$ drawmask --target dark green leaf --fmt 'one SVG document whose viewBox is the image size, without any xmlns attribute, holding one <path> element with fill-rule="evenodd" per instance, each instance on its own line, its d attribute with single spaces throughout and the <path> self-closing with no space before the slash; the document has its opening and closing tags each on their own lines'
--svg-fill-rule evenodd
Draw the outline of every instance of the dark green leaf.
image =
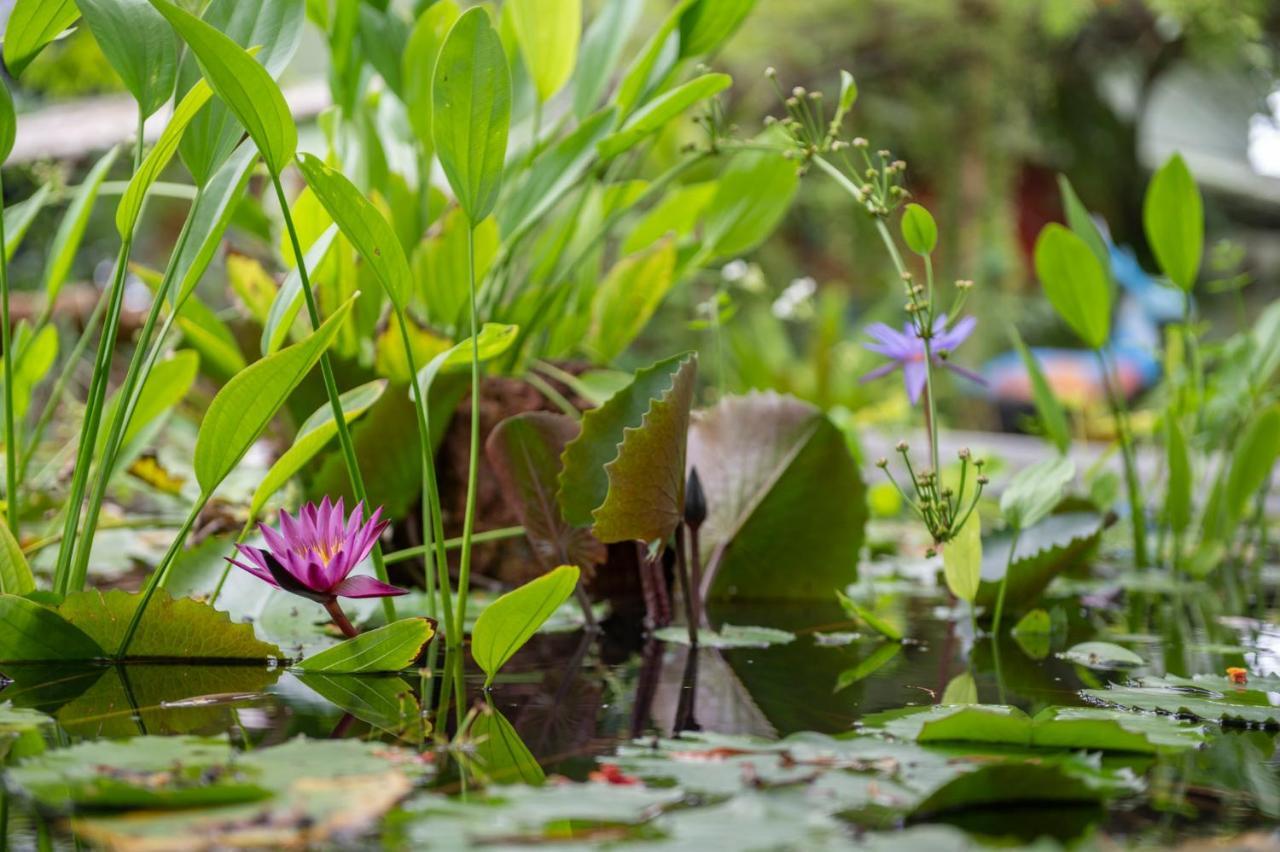
<svg viewBox="0 0 1280 852">
<path fill-rule="evenodd" d="M 16 115 L 13 100 L 7 83 L 0 81 L 0 163 L 7 159 L 13 148 L 16 138 Z"/>
<path fill-rule="evenodd" d="M 1075 510 L 1065 504 L 1059 513 L 1051 515 L 1036 525 L 1021 531 L 1007 589 L 1007 603 L 1012 606 L 1033 603 L 1056 575 L 1084 560 L 1096 545 L 1109 520 L 1095 511 Z M 999 583 L 1004 574 L 1011 543 L 1011 530 L 1006 530 L 987 537 L 984 542 L 982 582 L 976 602 L 981 606 L 989 607 L 994 604 Z"/>
<path fill-rule="evenodd" d="M 485 8 L 468 9 L 455 23 L 442 46 L 433 76 L 432 93 L 433 108 L 432 133 L 437 155 L 456 198 L 473 225 L 488 216 L 495 206 L 503 174 L 511 107 L 511 80 L 502 44 Z"/>
<path fill-rule="evenodd" d="M 305 673 L 298 676 L 299 681 L 345 712 L 377 728 L 402 739 L 416 742 L 421 740 L 424 726 L 422 711 L 412 687 L 403 679 L 397 675 L 368 676 L 333 674 Z"/>
<path fill-rule="evenodd" d="M 756 0 L 698 0 L 687 7 L 680 17 L 680 54 L 682 58 L 704 55 L 716 52 L 744 21 L 756 4 Z"/>
<path fill-rule="evenodd" d="M 150 116 L 168 100 L 174 91 L 177 69 L 177 43 L 170 28 L 147 0 L 75 0 L 84 19 L 106 57 L 136 101 L 143 116 Z"/>
<path fill-rule="evenodd" d="M 52 610 L 25 598 L 8 593 L 0 595 L 0 622 L 6 626 L 0 633 L 0 662 L 13 662 L 87 660 L 103 658 L 107 653 L 83 631 Z"/>
</svg>

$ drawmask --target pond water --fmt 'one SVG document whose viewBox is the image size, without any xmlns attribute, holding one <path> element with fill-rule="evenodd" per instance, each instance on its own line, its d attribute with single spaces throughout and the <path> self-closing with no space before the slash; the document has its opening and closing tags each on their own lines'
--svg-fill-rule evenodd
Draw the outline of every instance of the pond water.
<svg viewBox="0 0 1280 852">
<path fill-rule="evenodd" d="M 852 622 L 835 603 L 717 608 L 716 624 L 769 626 L 796 634 L 792 641 L 767 647 L 703 648 L 692 656 L 683 644 L 642 640 L 635 624 L 610 620 L 601 636 L 570 630 L 541 636 L 520 652 L 487 697 L 488 710 L 466 720 L 470 734 L 483 718 L 486 735 L 466 737 L 455 749 L 429 748 L 413 775 L 414 792 L 369 827 L 333 830 L 315 843 L 359 848 L 560 847 L 635 845 L 639 848 L 964 848 L 971 844 L 1172 844 L 1203 836 L 1268 845 L 1280 808 L 1274 732 L 1263 725 L 1187 723 L 1205 738 L 1199 748 L 1152 754 L 1103 752 L 1088 759 L 1110 793 L 1037 802 L 1010 785 L 1057 784 L 1062 779 L 991 775 L 969 787 L 963 805 L 921 812 L 903 804 L 904 789 L 936 789 L 921 776 L 1015 759 L 1045 769 L 1063 750 L 1026 751 L 997 743 L 923 746 L 856 733 L 872 714 L 952 700 L 1014 706 L 1032 715 L 1043 708 L 1097 705 L 1081 692 L 1141 677 L 1220 675 L 1230 666 L 1247 667 L 1254 684 L 1246 704 L 1277 706 L 1280 635 L 1266 611 L 1257 619 L 1231 617 L 1231 591 L 1193 583 L 1157 586 L 1117 574 L 1117 580 L 1057 585 L 1043 604 L 1058 626 L 1050 635 L 974 641 L 967 614 L 952 612 L 941 595 L 912 581 L 880 580 L 874 592 L 879 612 L 907 629 L 908 640 L 896 644 Z M 430 706 L 457 681 L 411 673 L 393 678 L 324 677 L 274 669 L 156 664 L 113 668 L 8 667 L 0 701 L 50 714 L 57 724 L 42 735 L 61 748 L 88 740 L 201 735 L 228 738 L 234 750 L 261 751 L 300 735 L 319 740 L 341 738 L 418 748 L 425 728 L 416 711 L 425 690 Z M 73 848 L 72 824 L 58 808 L 35 807 L 10 778 L 4 825 L 9 848 Z M 1102 638 L 1136 651 L 1145 665 L 1125 670 L 1088 668 L 1057 656 L 1065 647 Z M 80 809 L 73 826 L 89 838 L 122 848 L 169 848 L 102 832 L 93 808 Z M 486 696 L 472 666 L 462 708 L 486 708 Z M 458 715 L 450 708 L 429 721 L 438 732 L 457 733 Z M 208 845 L 193 829 L 190 848 Z"/>
</svg>

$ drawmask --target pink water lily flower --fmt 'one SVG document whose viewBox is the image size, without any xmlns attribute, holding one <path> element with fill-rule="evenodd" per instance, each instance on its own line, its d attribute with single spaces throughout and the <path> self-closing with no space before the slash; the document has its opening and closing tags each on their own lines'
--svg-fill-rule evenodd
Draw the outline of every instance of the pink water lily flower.
<svg viewBox="0 0 1280 852">
<path fill-rule="evenodd" d="M 370 598 L 404 595 L 407 591 L 364 575 L 351 576 L 351 572 L 367 557 L 390 522 L 381 519 L 381 507 L 365 520 L 363 503 L 357 505 L 347 518 L 342 498 L 332 505 L 326 496 L 318 506 L 310 502 L 301 508 L 295 517 L 284 511 L 280 513 L 279 530 L 259 524 L 267 548 L 237 544 L 239 559 L 228 557 L 228 561 L 274 587 L 323 604 L 344 632 L 353 636 L 354 632 L 336 604 L 336 598 Z"/>
<path fill-rule="evenodd" d="M 876 342 L 864 344 L 865 348 L 889 357 L 890 361 L 863 376 L 862 382 L 874 380 L 901 368 L 908 396 L 914 405 L 918 401 L 926 385 L 925 350 L 924 343 L 911 323 L 906 324 L 902 333 L 883 323 L 872 323 L 865 330 Z M 936 318 L 936 329 L 932 341 L 932 361 L 934 365 L 942 366 L 976 383 L 986 384 L 982 377 L 955 364 L 945 358 L 971 335 L 977 319 L 971 316 L 961 319 L 952 328 L 947 329 L 947 316 L 943 314 Z"/>
</svg>

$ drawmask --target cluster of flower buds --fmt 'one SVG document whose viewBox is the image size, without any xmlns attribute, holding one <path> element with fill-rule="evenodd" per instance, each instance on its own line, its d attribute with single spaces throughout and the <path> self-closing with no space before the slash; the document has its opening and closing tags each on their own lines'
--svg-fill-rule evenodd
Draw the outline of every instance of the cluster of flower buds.
<svg viewBox="0 0 1280 852">
<path fill-rule="evenodd" d="M 895 448 L 901 456 L 909 478 L 910 490 L 904 489 L 890 470 L 888 460 L 884 458 L 877 460 L 876 465 L 883 470 L 906 503 L 925 525 L 935 543 L 929 555 L 934 555 L 934 548 L 952 539 L 965 524 L 975 509 L 988 480 L 983 471 L 984 463 L 983 459 L 974 459 L 968 449 L 959 450 L 960 472 L 957 488 L 945 485 L 937 472 L 927 469 L 917 472 L 911 463 L 909 445 L 901 440 Z M 970 486 L 971 467 L 974 482 Z"/>
</svg>

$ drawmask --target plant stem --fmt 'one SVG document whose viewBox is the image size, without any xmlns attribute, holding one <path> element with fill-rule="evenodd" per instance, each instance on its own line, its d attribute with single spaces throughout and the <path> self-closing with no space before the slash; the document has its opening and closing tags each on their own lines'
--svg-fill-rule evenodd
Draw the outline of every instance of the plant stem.
<svg viewBox="0 0 1280 852">
<path fill-rule="evenodd" d="M 1095 352 L 1101 371 L 1104 387 L 1115 421 L 1121 447 L 1121 453 L 1130 508 L 1135 568 L 1147 568 L 1146 523 L 1132 440 L 1124 404 L 1114 383 L 1110 368 L 1102 350 L 1098 348 Z"/>
<path fill-rule="evenodd" d="M 692 590 L 693 582 L 686 553 L 686 545 L 684 531 L 686 527 L 682 524 L 675 529 L 675 545 L 677 560 L 675 572 L 677 583 L 680 587 L 684 601 L 688 638 L 691 648 L 696 648 L 698 644 L 698 631 L 699 621 L 696 614 L 694 596 Z"/>
<path fill-rule="evenodd" d="M 354 638 L 359 635 L 357 631 L 346 616 L 336 599 L 331 599 L 324 604 L 326 610 L 334 622 L 347 638 Z"/>
<path fill-rule="evenodd" d="M 472 338 L 471 383 L 471 419 L 467 490 L 458 583 L 456 624 L 459 634 L 448 636 L 448 645 L 455 647 L 460 645 L 465 626 L 474 527 L 479 454 L 480 410 L 480 380 L 478 339 L 479 325 L 476 291 L 474 247 L 475 224 L 470 224 L 467 233 L 467 264 L 470 301 L 470 331 Z"/>
<path fill-rule="evenodd" d="M 1021 532 L 1020 527 L 1014 527 L 1005 573 L 1001 579 L 997 595 L 997 599 L 993 617 L 992 632 L 993 643 L 999 643 L 1001 622 L 1008 581 L 1015 559 L 1015 555 Z"/>
<path fill-rule="evenodd" d="M 4 403 L 5 411 L 4 433 L 5 449 L 6 519 L 14 540 L 20 540 L 19 523 L 18 464 L 20 450 L 14 412 L 13 377 L 13 363 L 8 266 L 2 215 L 0 217 L 0 345 L 3 349 Z M 3 199 L 3 186 L 0 182 L 0 199 Z"/>
<path fill-rule="evenodd" d="M 341 406 L 340 397 L 327 349 L 320 357 L 320 366 L 325 387 L 333 412 L 338 436 L 354 494 L 358 501 L 364 503 L 367 512 L 372 510 L 359 467 L 348 425 Z M 319 329 L 321 321 L 315 297 L 306 268 L 305 258 L 279 174 L 272 173 L 272 180 L 297 264 L 301 286 L 312 329 Z M 388 577 L 382 554 L 380 542 L 375 544 L 371 555 L 376 578 L 383 582 L 388 582 Z M 382 602 L 388 624 L 396 620 L 395 607 L 390 597 L 383 597 Z"/>
<path fill-rule="evenodd" d="M 156 324 L 176 275 L 177 263 L 189 238 L 194 214 L 199 205 L 199 191 L 178 237 L 162 282 L 154 294 L 152 304 L 139 334 L 123 385 L 119 391 L 106 443 L 98 463 L 98 472 L 90 496 L 81 539 L 76 545 L 68 591 L 79 591 L 84 588 L 93 539 L 98 526 L 98 517 L 119 453 L 125 432 L 132 418 L 136 402 L 135 395 L 140 395 L 150 373 L 150 362 L 144 363 Z"/>
<path fill-rule="evenodd" d="M 92 464 L 118 329 L 123 300 L 125 279 L 136 225 L 134 230 L 123 237 L 116 260 L 113 276 L 107 298 L 108 306 L 100 339 L 75 461 L 70 495 L 65 507 L 64 530 L 54 574 L 54 591 L 64 596 L 70 589 L 72 558 L 76 542 L 84 494 Z M 133 166 L 135 175 L 141 164 L 144 145 L 144 118 L 139 108 Z"/>
<path fill-rule="evenodd" d="M 209 498 L 207 495 L 201 495 L 192 508 L 156 569 L 149 578 L 142 592 L 138 605 L 134 611 L 120 645 L 115 654 L 117 661 L 124 658 L 149 604 L 156 590 L 162 587 L 171 564 L 181 550 L 191 530 Z"/>
<path fill-rule="evenodd" d="M 422 520 L 424 543 L 422 550 L 430 616 L 436 618 L 437 575 L 446 635 L 451 637 L 456 630 L 452 615 L 452 605 L 449 572 L 443 525 L 443 519 L 430 422 L 429 393 L 424 392 L 418 378 L 418 371 L 407 329 L 407 316 L 398 316 L 411 379 L 418 423 L 423 483 L 423 516 Z"/>
<path fill-rule="evenodd" d="M 523 536 L 526 530 L 522 525 L 502 528 L 474 533 L 471 540 L 473 544 L 497 541 Z M 402 562 L 422 555 L 426 548 L 426 544 L 399 550 L 386 554 L 384 561 L 388 564 Z M 461 537 L 444 539 L 443 545 L 445 549 L 457 549 L 461 547 L 463 541 Z"/>
</svg>

